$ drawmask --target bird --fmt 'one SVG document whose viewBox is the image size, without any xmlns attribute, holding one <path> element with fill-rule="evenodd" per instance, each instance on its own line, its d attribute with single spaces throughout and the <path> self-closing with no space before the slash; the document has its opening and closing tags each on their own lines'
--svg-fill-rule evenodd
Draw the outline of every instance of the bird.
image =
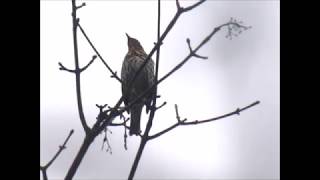
<svg viewBox="0 0 320 180">
<path fill-rule="evenodd" d="M 122 90 L 123 101 L 126 106 L 132 101 L 134 100 L 146 90 L 152 87 L 154 83 L 155 79 L 154 68 L 154 62 L 151 58 L 141 71 L 130 87 L 129 87 L 136 73 L 146 60 L 147 56 L 144 49 L 140 43 L 137 39 L 130 37 L 126 32 L 127 39 L 128 51 L 123 61 L 121 70 Z M 132 105 L 127 111 L 130 115 L 130 122 L 129 135 L 140 135 L 141 131 L 140 124 L 141 115 L 143 106 L 146 106 L 146 114 L 150 109 L 155 90 L 153 89 L 148 93 L 141 99 Z"/>
</svg>

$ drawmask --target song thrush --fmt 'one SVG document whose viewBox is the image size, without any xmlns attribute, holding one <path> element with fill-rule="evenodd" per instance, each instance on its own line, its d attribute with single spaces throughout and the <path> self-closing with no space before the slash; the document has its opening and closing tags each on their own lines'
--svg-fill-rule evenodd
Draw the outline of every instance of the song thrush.
<svg viewBox="0 0 320 180">
<path fill-rule="evenodd" d="M 152 59 L 149 60 L 137 77 L 129 89 L 130 84 L 138 70 L 145 61 L 147 57 L 147 55 L 144 50 L 139 41 L 131 37 L 126 33 L 127 38 L 128 42 L 128 51 L 124 59 L 122 66 L 121 74 L 122 84 L 122 93 L 124 97 L 124 104 L 127 105 L 132 101 L 136 99 L 142 93 L 153 85 L 155 79 L 154 70 L 154 63 Z M 154 92 L 153 90 L 145 96 L 131 107 L 128 111 L 131 115 L 130 122 L 130 128 L 129 135 L 134 135 L 132 134 L 139 135 L 141 132 L 140 125 L 140 121 L 142 109 L 145 104 L 147 113 L 149 112 L 151 103 Z"/>
</svg>

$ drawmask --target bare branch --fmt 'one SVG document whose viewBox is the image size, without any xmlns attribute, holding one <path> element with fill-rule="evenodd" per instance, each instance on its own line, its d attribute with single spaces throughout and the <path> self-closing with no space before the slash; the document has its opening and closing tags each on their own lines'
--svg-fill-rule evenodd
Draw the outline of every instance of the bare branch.
<svg viewBox="0 0 320 180">
<path fill-rule="evenodd" d="M 60 62 L 58 63 L 60 67 L 59 70 L 62 70 L 67 71 L 73 73 L 77 72 L 75 71 L 77 70 L 72 70 L 67 68 Z"/>
<path fill-rule="evenodd" d="M 202 56 L 201 56 L 197 54 L 192 50 L 191 43 L 189 38 L 187 38 L 186 41 L 188 45 L 189 51 L 190 49 L 190 54 L 192 54 L 192 56 L 202 59 L 208 59 L 208 57 Z"/>
<path fill-rule="evenodd" d="M 116 72 L 114 72 L 102 57 L 93 44 L 85 32 L 80 24 L 78 24 L 78 26 L 80 29 L 80 30 L 90 45 L 95 52 L 103 63 L 105 65 L 112 75 L 111 77 L 117 79 L 120 83 L 122 82 L 120 78 L 117 76 Z"/>
<path fill-rule="evenodd" d="M 94 55 L 88 64 L 82 68 L 78 68 L 80 69 L 78 70 L 80 73 L 85 70 L 93 63 L 97 56 L 95 55 Z M 76 70 L 72 70 L 67 68 L 60 62 L 58 63 L 60 67 L 59 70 L 62 70 L 67 71 L 72 73 L 76 73 L 78 71 Z"/>
<path fill-rule="evenodd" d="M 230 38 L 228 39 L 232 40 L 232 37 L 236 37 L 244 31 L 249 29 L 253 27 L 249 26 L 243 26 L 242 23 L 244 22 L 240 21 L 239 21 L 231 17 L 229 22 L 227 26 L 228 31 L 227 32 L 226 38 Z"/>
<path fill-rule="evenodd" d="M 178 122 L 167 128 L 166 129 L 159 132 L 153 135 L 148 138 L 149 140 L 154 139 L 172 130 L 180 125 L 193 125 L 210 122 L 221 119 L 225 118 L 229 116 L 235 115 L 235 114 L 239 115 L 241 111 L 243 111 L 256 105 L 260 103 L 260 101 L 257 101 L 247 106 L 240 109 L 238 108 L 234 111 L 217 117 L 204 120 L 196 120 L 188 122 L 185 121 L 188 119 L 185 119 L 181 121 L 178 113 L 177 106 L 175 106 L 176 110 L 176 114 L 177 116 Z"/>
<path fill-rule="evenodd" d="M 76 67 L 74 71 L 76 75 L 76 82 L 78 106 L 79 113 L 81 122 L 86 134 L 84 141 L 79 151 L 66 176 L 66 180 L 72 179 L 90 145 L 98 134 L 108 125 L 112 125 L 117 126 L 117 124 L 113 124 L 111 120 L 120 115 L 131 106 L 134 102 L 121 109 L 119 108 L 123 100 L 123 95 L 112 109 L 109 105 L 107 111 L 103 111 L 104 106 L 97 106 L 100 110 L 100 114 L 104 117 L 97 121 L 91 130 L 86 123 L 82 107 L 80 88 L 80 74 L 81 70 L 84 70 L 92 64 L 93 60 L 88 63 L 84 68 L 80 69 L 79 66 L 78 54 L 77 37 L 77 28 L 78 26 L 90 45 L 110 72 L 112 78 L 116 78 L 119 82 L 123 81 L 117 76 L 117 72 L 112 70 L 94 46 L 79 23 L 80 19 L 76 17 L 76 10 L 85 5 L 77 6 L 75 4 L 75 0 L 72 0 L 73 31 L 73 33 L 75 60 Z M 132 85 L 144 67 L 150 60 L 153 54 L 157 51 L 156 68 L 156 83 L 136 99 L 137 101 L 143 97 L 152 89 L 157 89 L 157 85 L 160 83 L 181 67 L 192 57 L 205 58 L 196 54 L 200 47 L 206 43 L 222 26 L 215 28 L 213 32 L 207 37 L 203 41 L 198 47 L 192 50 L 190 43 L 188 43 L 190 51 L 190 54 L 174 68 L 159 80 L 158 79 L 158 68 L 160 48 L 165 38 L 177 21 L 180 15 L 202 4 L 206 0 L 202 0 L 192 5 L 185 8 L 181 7 L 178 0 L 176 2 L 178 9 L 175 15 L 160 37 L 160 0 L 158 0 L 158 35 L 157 42 L 149 54 L 144 62 L 135 75 L 128 89 L 132 88 Z M 157 110 L 156 103 L 157 94 L 155 93 L 151 111 L 146 127 L 145 133 L 143 135 L 139 134 L 142 139 L 141 140 L 140 146 L 128 179 L 132 179 L 143 150 L 148 140 L 154 136 L 149 136 L 149 132 L 151 128 L 155 112 Z M 186 119 L 180 121 L 180 117 L 178 113 L 178 109 L 176 106 L 176 112 L 178 119 L 178 124 L 161 132 L 159 136 L 169 131 L 179 125 L 187 125 Z M 239 114 L 242 109 L 238 109 L 233 113 Z M 122 125 L 126 129 L 126 119 Z M 227 24 L 228 28 L 229 28 L 232 23 Z M 165 105 L 164 103 L 158 109 Z M 195 121 L 197 125 L 200 122 Z"/>
<path fill-rule="evenodd" d="M 85 132 L 87 134 L 89 133 L 90 129 L 87 124 L 84 114 L 83 109 L 81 95 L 81 83 L 80 79 L 79 62 L 78 46 L 77 35 L 77 29 L 79 22 L 79 18 L 77 18 L 76 9 L 77 11 L 75 0 L 72 0 L 72 24 L 73 40 L 74 54 L 75 66 L 76 84 L 76 91 L 77 99 L 78 111 L 80 119 L 80 121 Z"/>
<path fill-rule="evenodd" d="M 40 166 L 40 170 L 42 171 L 43 175 L 43 179 L 45 180 L 49 179 L 47 177 L 46 169 L 47 170 L 50 166 L 56 159 L 60 154 L 66 147 L 66 145 L 71 136 L 74 132 L 73 128 L 69 133 L 69 134 L 62 145 L 60 147 L 59 145 L 59 150 L 57 152 L 49 162 L 44 166 Z"/>
<path fill-rule="evenodd" d="M 181 121 L 180 116 L 178 110 L 178 106 L 179 105 L 175 104 L 175 108 L 176 116 L 178 123 L 179 123 L 183 122 L 187 120 L 186 118 L 182 120 Z"/>
<path fill-rule="evenodd" d="M 166 100 L 165 102 L 163 102 L 160 106 L 155 108 L 155 110 L 157 110 L 161 108 L 167 104 Z"/>
<path fill-rule="evenodd" d="M 200 0 L 200 1 L 192 5 L 182 9 L 183 12 L 186 12 L 193 9 L 201 4 L 207 0 Z"/>
<path fill-rule="evenodd" d="M 252 107 L 260 103 L 260 101 L 257 101 L 247 106 L 240 109 L 241 108 L 238 108 L 234 111 L 217 117 L 204 120 L 196 120 L 189 122 L 185 122 L 181 124 L 183 125 L 189 125 L 205 123 L 210 122 L 217 120 L 233 115 L 240 115 L 240 112 Z"/>
<path fill-rule="evenodd" d="M 128 149 L 127 144 L 127 136 L 128 138 L 127 132 L 127 128 L 129 130 L 126 126 L 126 120 L 124 117 L 124 123 L 123 121 L 124 125 L 124 149 L 127 150 Z M 127 118 L 128 121 L 130 118 Z"/>
<path fill-rule="evenodd" d="M 159 84 L 166 79 L 176 71 L 182 67 L 190 58 L 194 56 L 191 52 L 185 58 L 184 60 L 183 60 L 170 71 L 161 78 L 149 88 L 142 93 L 130 103 L 121 110 L 120 111 L 112 112 L 114 116 L 115 115 L 120 114 L 125 111 L 127 110 L 138 101 L 142 98 L 154 88 Z M 207 36 L 206 36 L 203 40 L 192 52 L 196 53 L 200 48 L 210 40 L 212 36 L 213 36 L 224 27 L 227 26 L 232 25 L 245 29 L 245 30 L 249 28 L 248 26 L 244 26 L 235 22 L 228 22 L 226 23 L 221 25 L 214 28 L 212 32 Z M 106 120 L 101 126 L 98 130 L 100 132 L 102 128 L 106 126 L 110 121 L 111 117 L 110 117 L 106 119 Z M 115 108 L 119 107 L 122 102 L 123 98 L 123 96 L 122 96 L 115 106 Z M 172 27 L 176 20 L 173 19 L 167 28 L 167 31 L 170 26 L 173 21 Z M 154 48 L 159 46 L 159 41 L 158 41 L 155 47 Z M 160 38 L 161 41 L 161 38 L 165 35 L 166 31 L 165 32 Z M 152 52 L 151 50 L 151 53 L 147 56 L 149 57 Z M 139 70 L 137 74 L 136 72 L 136 76 L 139 72 Z M 176 15 L 175 18 L 177 18 Z"/>
<path fill-rule="evenodd" d="M 113 78 L 117 78 L 117 71 L 115 71 L 114 74 L 113 74 L 109 77 Z"/>
<path fill-rule="evenodd" d="M 180 8 L 181 8 L 179 0 L 176 0 L 176 5 L 178 12 Z"/>
<path fill-rule="evenodd" d="M 80 68 L 80 72 L 84 71 L 85 70 L 93 63 L 97 56 L 95 55 L 93 56 L 92 57 L 92 58 L 88 64 L 82 68 Z"/>
<path fill-rule="evenodd" d="M 96 104 L 96 107 L 98 107 L 100 112 L 102 112 L 104 108 L 108 106 L 108 104 L 100 105 Z"/>
<path fill-rule="evenodd" d="M 63 150 L 66 148 L 66 145 L 71 136 L 74 132 L 73 128 L 69 133 L 69 134 L 62 145 L 58 147 L 60 148 L 59 149 L 58 151 L 55 155 L 44 167 L 47 168 L 50 166 L 59 155 L 62 151 Z"/>
<path fill-rule="evenodd" d="M 112 148 L 109 142 L 107 135 L 108 130 L 107 127 L 106 127 L 104 131 L 105 135 L 103 141 L 101 150 L 105 149 L 104 148 L 104 144 L 106 143 L 107 145 L 107 149 L 105 150 L 111 154 L 112 154 Z M 113 133 L 109 130 L 109 131 L 111 134 Z"/>
<path fill-rule="evenodd" d="M 76 11 L 77 10 L 87 5 L 86 4 L 84 1 L 81 5 L 76 7 Z"/>
<path fill-rule="evenodd" d="M 40 169 L 41 171 L 43 176 L 43 180 L 48 180 L 46 169 L 45 169 L 41 166 L 40 165 Z"/>
</svg>

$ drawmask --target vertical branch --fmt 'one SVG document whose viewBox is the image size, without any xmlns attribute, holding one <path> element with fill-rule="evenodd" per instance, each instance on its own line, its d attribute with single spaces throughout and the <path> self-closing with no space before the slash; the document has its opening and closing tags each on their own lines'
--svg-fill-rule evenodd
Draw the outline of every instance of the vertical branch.
<svg viewBox="0 0 320 180">
<path fill-rule="evenodd" d="M 145 133 L 143 135 L 140 142 L 139 148 L 137 153 L 133 164 L 129 174 L 128 180 L 132 180 L 134 176 L 138 165 L 141 158 L 142 153 L 146 144 L 148 140 L 149 133 L 151 129 L 154 116 L 156 110 L 157 90 L 157 86 L 155 86 L 154 94 L 149 117 L 146 127 Z M 160 43 L 160 45 L 157 46 L 156 56 L 155 75 L 155 84 L 158 80 L 159 59 L 160 57 L 160 47 L 161 43 L 162 43 L 160 40 L 160 17 L 161 7 L 160 0 L 158 0 L 158 14 L 157 33 L 157 42 Z M 146 61 L 148 60 L 147 58 Z"/>
<path fill-rule="evenodd" d="M 81 162 L 89 147 L 93 141 L 96 136 L 91 129 L 87 125 L 83 111 L 81 95 L 80 82 L 80 74 L 81 72 L 79 66 L 78 52 L 77 35 L 77 29 L 79 21 L 79 20 L 76 15 L 76 11 L 79 7 L 76 6 L 76 4 L 75 0 L 72 0 L 72 12 L 73 32 L 74 53 L 75 59 L 75 64 L 76 84 L 76 88 L 78 107 L 79 114 L 81 123 L 84 129 L 86 135 L 85 136 L 83 143 L 80 148 L 73 162 L 66 175 L 65 180 L 71 180 L 75 174 Z"/>
<path fill-rule="evenodd" d="M 78 50 L 77 33 L 78 21 L 79 21 L 76 16 L 76 12 L 77 8 L 76 5 L 75 0 L 72 0 L 72 13 L 73 31 L 73 36 L 74 50 L 75 66 L 76 84 L 76 89 L 77 99 L 78 109 L 80 120 L 86 134 L 88 133 L 89 129 L 88 125 L 87 125 L 83 111 L 81 95 L 80 72 L 79 63 Z"/>
<path fill-rule="evenodd" d="M 155 75 L 155 83 L 158 79 L 158 74 L 159 64 L 160 50 L 160 46 L 158 46 L 156 54 L 156 60 Z M 160 17 L 161 13 L 160 0 L 158 0 L 158 17 L 157 32 L 157 42 L 159 42 L 160 38 Z M 157 93 L 155 93 L 154 101 L 156 101 L 156 99 Z M 157 92 L 157 85 L 156 87 L 155 90 L 156 88 L 155 92 Z"/>
</svg>

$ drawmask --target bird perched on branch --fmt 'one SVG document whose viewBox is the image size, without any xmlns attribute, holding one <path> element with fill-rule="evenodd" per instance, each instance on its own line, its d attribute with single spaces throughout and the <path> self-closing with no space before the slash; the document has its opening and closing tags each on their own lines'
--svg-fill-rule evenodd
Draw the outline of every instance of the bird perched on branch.
<svg viewBox="0 0 320 180">
<path fill-rule="evenodd" d="M 150 59 L 133 82 L 132 81 L 135 75 L 138 71 L 145 61 L 147 57 L 147 55 L 144 50 L 139 41 L 131 37 L 126 33 L 127 38 L 128 42 L 128 51 L 124 59 L 122 66 L 121 74 L 122 84 L 122 92 L 124 99 L 124 104 L 127 105 L 129 104 L 145 91 L 153 85 L 155 79 L 154 70 L 154 63 L 152 59 Z M 146 112 L 150 111 L 151 104 L 155 91 L 151 90 L 148 94 L 138 101 L 131 106 L 127 112 L 131 114 L 130 123 L 130 128 L 129 135 L 134 135 L 132 134 L 139 135 L 141 132 L 140 125 L 140 121 L 142 109 L 145 104 L 146 106 Z"/>
</svg>

